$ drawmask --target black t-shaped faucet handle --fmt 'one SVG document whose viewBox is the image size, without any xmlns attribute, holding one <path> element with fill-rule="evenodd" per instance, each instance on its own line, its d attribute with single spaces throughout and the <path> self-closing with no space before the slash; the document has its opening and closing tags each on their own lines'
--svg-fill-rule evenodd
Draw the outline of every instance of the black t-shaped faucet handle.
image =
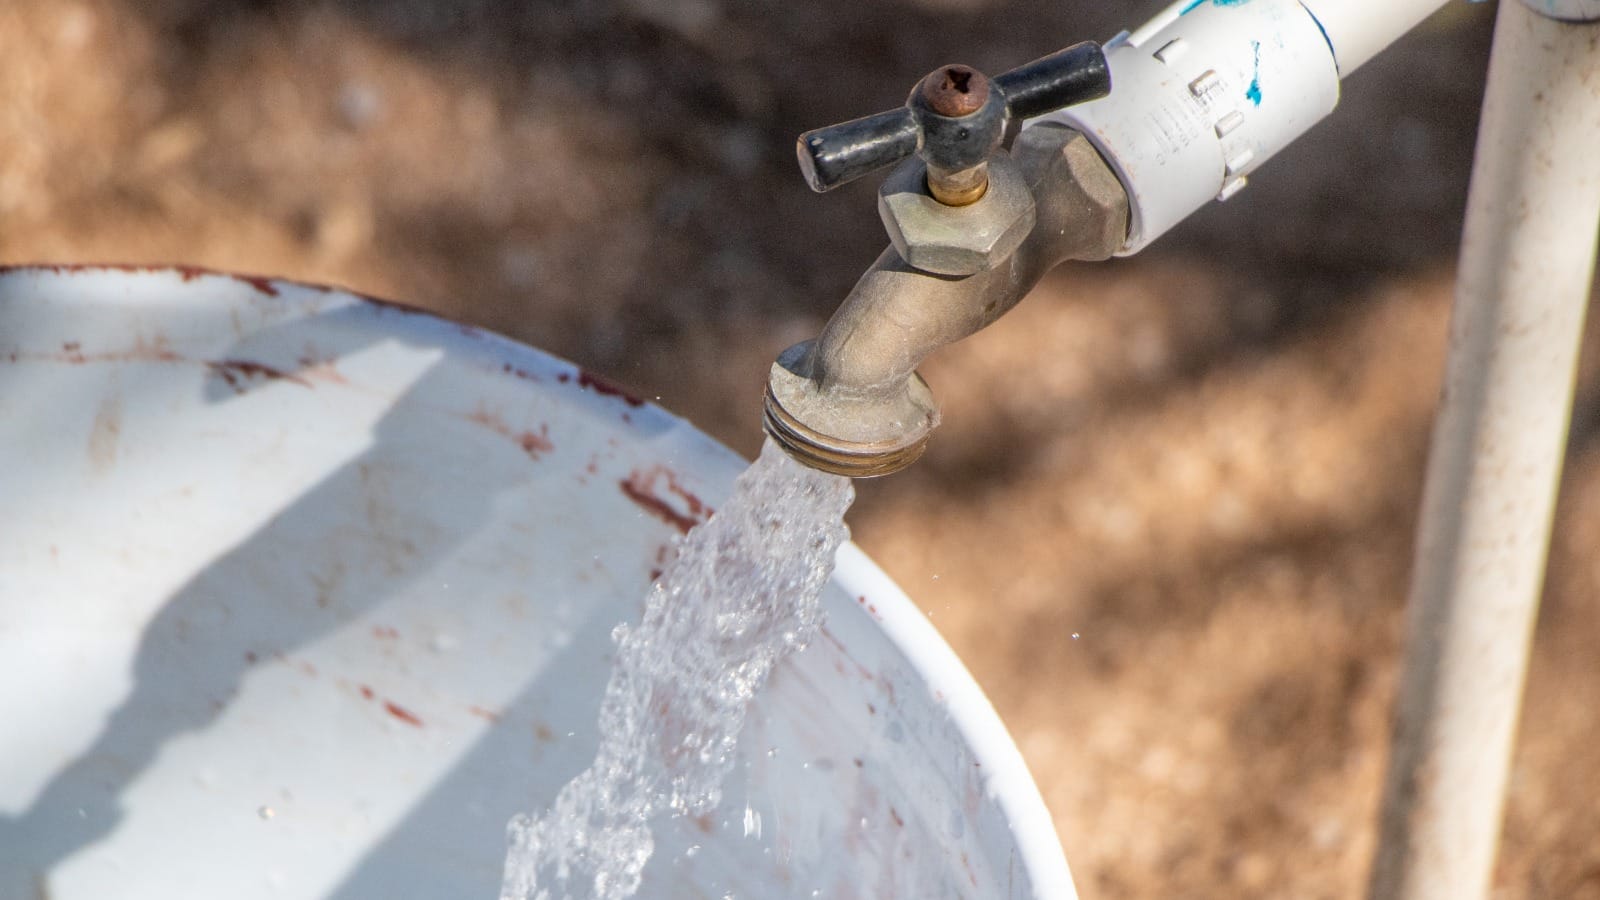
<svg viewBox="0 0 1600 900">
<path fill-rule="evenodd" d="M 912 91 L 904 107 L 805 133 L 797 141 L 797 153 L 803 173 L 812 190 L 823 192 L 919 153 L 933 172 L 960 172 L 977 168 L 1000 144 L 1008 121 L 1025 119 L 1106 96 L 1111 88 L 1109 69 L 1100 45 L 1085 41 L 990 79 L 968 66 L 943 66 L 922 79 Z"/>
</svg>

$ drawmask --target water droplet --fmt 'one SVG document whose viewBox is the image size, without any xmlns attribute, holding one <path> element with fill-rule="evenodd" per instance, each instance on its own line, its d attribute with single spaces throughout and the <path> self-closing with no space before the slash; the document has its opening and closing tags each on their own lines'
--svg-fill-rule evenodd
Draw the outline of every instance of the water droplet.
<svg viewBox="0 0 1600 900">
<path fill-rule="evenodd" d="M 1071 640 L 1077 640 L 1081 637 L 1079 633 L 1075 632 L 1071 634 Z"/>
<path fill-rule="evenodd" d="M 746 805 L 744 816 L 744 836 L 758 839 L 761 837 L 762 825 L 762 821 L 760 813 Z"/>
<path fill-rule="evenodd" d="M 257 809 L 258 816 L 263 820 L 270 820 L 276 816 L 275 810 L 271 806 L 263 805 Z"/>
</svg>

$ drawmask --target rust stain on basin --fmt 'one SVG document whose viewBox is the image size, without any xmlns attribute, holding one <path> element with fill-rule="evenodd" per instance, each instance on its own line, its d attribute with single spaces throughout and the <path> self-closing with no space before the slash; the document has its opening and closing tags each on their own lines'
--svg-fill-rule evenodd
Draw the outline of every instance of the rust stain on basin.
<svg viewBox="0 0 1600 900">
<path fill-rule="evenodd" d="M 415 727 L 423 727 L 423 723 L 421 719 L 413 713 L 391 701 L 384 701 L 384 709 L 393 717 Z"/>
<path fill-rule="evenodd" d="M 510 362 L 504 362 L 501 370 L 505 373 L 526 381 L 537 382 L 541 380 L 538 376 L 527 370 L 517 366 Z"/>
<path fill-rule="evenodd" d="M 390 715 L 411 726 L 421 729 L 422 725 L 422 719 L 418 719 L 414 713 L 392 700 L 384 700 L 384 708 Z"/>
<path fill-rule="evenodd" d="M 619 483 L 622 492 L 639 507 L 685 533 L 710 518 L 715 511 L 678 482 L 675 474 L 663 466 L 656 466 L 644 471 L 636 470 Z M 661 493 L 657 486 L 664 481 L 667 493 L 677 498 L 677 504 Z"/>
<path fill-rule="evenodd" d="M 466 417 L 468 421 L 481 425 L 517 443 L 530 459 L 537 461 L 555 448 L 549 436 L 549 428 L 547 424 L 540 424 L 538 432 L 514 429 L 496 414 L 481 408 Z"/>
<path fill-rule="evenodd" d="M 312 352 L 306 352 L 296 360 L 300 368 L 298 374 L 307 380 L 317 380 L 340 385 L 348 385 L 349 381 L 336 368 L 337 359 L 325 359 Z"/>
<path fill-rule="evenodd" d="M 172 351 L 166 337 L 158 334 L 152 341 L 137 335 L 132 347 L 125 350 L 86 352 L 80 341 L 67 341 L 62 343 L 60 352 L 48 353 L 28 351 L 14 351 L 7 354 L 6 359 L 9 363 L 53 362 L 74 365 L 113 363 L 186 363 L 193 362 Z"/>
<path fill-rule="evenodd" d="M 87 452 L 92 467 L 98 472 L 106 471 L 114 464 L 122 425 L 120 395 L 111 392 L 101 402 L 94 418 L 88 441 Z"/>
<path fill-rule="evenodd" d="M 235 275 L 231 276 L 236 280 L 249 285 L 259 292 L 268 296 L 278 296 L 279 292 L 269 278 L 254 276 Z"/>
<path fill-rule="evenodd" d="M 414 727 L 421 728 L 425 725 L 420 717 L 408 709 L 387 698 L 381 698 L 381 704 L 384 710 L 391 716 Z M 358 684 L 356 688 L 361 697 L 368 701 L 380 701 L 376 691 L 368 684 Z"/>
<path fill-rule="evenodd" d="M 656 582 L 664 574 L 665 568 L 675 555 L 675 546 L 668 543 L 658 546 L 655 556 L 655 565 L 650 571 L 649 576 L 652 583 Z"/>
<path fill-rule="evenodd" d="M 242 395 L 248 391 L 250 382 L 258 380 L 268 381 L 275 380 L 289 381 L 311 389 L 311 383 L 297 375 L 258 362 L 246 360 L 229 359 L 217 361 L 205 361 L 204 365 L 214 374 L 221 378 L 237 393 Z"/>
<path fill-rule="evenodd" d="M 576 383 L 581 387 L 599 394 L 618 398 L 631 407 L 637 408 L 644 405 L 644 401 L 608 380 L 585 370 L 580 369 L 575 376 Z M 574 380 L 574 374 L 562 373 L 557 376 L 557 380 L 562 383 L 568 383 Z"/>
</svg>

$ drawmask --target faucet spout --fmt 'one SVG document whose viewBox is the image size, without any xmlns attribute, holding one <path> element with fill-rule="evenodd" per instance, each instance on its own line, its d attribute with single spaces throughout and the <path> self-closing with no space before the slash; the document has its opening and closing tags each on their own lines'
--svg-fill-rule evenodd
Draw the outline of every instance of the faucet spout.
<svg viewBox="0 0 1600 900">
<path fill-rule="evenodd" d="M 1129 203 L 1120 181 L 1085 137 L 1064 125 L 1046 122 L 1022 130 L 1007 161 L 999 150 L 995 163 L 1014 164 L 1033 201 L 1032 227 L 1012 252 L 971 274 L 947 275 L 911 265 L 901 237 L 872 264 L 817 338 L 787 348 L 773 365 L 765 400 L 764 428 L 790 454 L 814 468 L 852 477 L 870 477 L 898 471 L 920 458 L 939 416 L 931 392 L 915 369 L 933 351 L 982 330 L 1016 305 L 1053 266 L 1068 260 L 1098 260 L 1110 257 L 1127 239 Z M 977 204 L 1003 201 L 985 196 Z"/>
</svg>

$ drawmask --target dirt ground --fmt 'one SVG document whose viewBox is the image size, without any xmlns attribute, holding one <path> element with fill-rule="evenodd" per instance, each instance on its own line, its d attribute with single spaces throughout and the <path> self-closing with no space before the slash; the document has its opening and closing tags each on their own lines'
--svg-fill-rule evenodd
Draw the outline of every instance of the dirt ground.
<svg viewBox="0 0 1600 900">
<path fill-rule="evenodd" d="M 1351 79 L 1339 111 L 1230 202 L 1201 214 L 1135 259 L 1062 269 L 1003 322 L 926 365 L 946 418 L 924 462 L 903 475 L 864 485 L 851 521 L 858 541 L 925 607 L 992 697 L 1038 777 L 1085 898 L 1347 898 L 1360 896 L 1372 846 L 1416 506 L 1443 354 L 1454 259 L 1494 4 L 1458 5 Z M 176 262 L 334 283 L 434 308 L 529 341 L 632 386 L 747 454 L 756 449 L 764 372 L 778 349 L 814 333 L 884 243 L 867 184 L 818 198 L 803 187 L 790 148 L 797 132 L 897 104 L 921 72 L 957 60 L 992 71 L 1140 22 L 1160 4 L 1042 0 L 9 0 L 0 4 L 0 262 Z M 1600 898 L 1600 666 L 1600 439 L 1592 358 L 1587 360 L 1497 876 L 1497 898 Z"/>
</svg>

